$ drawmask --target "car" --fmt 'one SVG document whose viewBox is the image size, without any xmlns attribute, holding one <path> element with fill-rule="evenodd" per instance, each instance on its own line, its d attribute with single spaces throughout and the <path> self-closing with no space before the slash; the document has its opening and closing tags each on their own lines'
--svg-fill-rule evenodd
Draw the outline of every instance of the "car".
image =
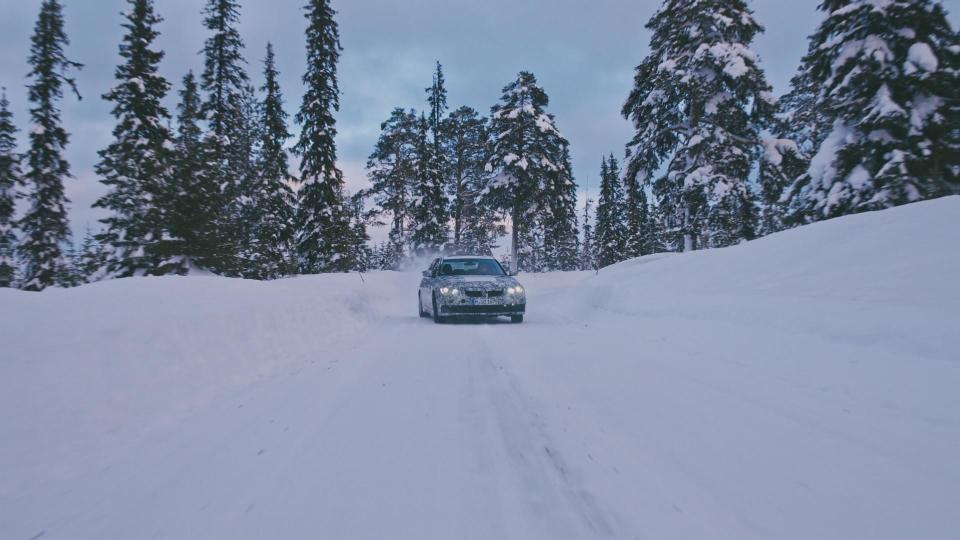
<svg viewBox="0 0 960 540">
<path fill-rule="evenodd" d="M 436 258 L 424 272 L 418 294 L 418 309 L 421 317 L 432 317 L 437 324 L 454 317 L 486 317 L 507 316 L 514 323 L 522 323 L 526 310 L 526 290 L 493 256 L 452 256 Z"/>
</svg>

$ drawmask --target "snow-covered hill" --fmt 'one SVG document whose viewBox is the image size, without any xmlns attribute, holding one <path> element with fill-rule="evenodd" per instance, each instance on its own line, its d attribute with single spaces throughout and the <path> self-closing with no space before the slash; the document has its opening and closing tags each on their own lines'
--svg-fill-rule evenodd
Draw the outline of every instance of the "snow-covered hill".
<svg viewBox="0 0 960 540">
<path fill-rule="evenodd" d="M 524 276 L 531 302 L 527 324 L 436 325 L 417 317 L 415 273 L 319 276 L 262 283 L 212 278 L 123 280 L 37 294 L 0 290 L 0 538 L 573 538 L 955 538 L 960 526 L 960 259 L 956 244 L 960 196 L 812 225 L 725 250 L 641 258 L 594 274 Z"/>
</svg>

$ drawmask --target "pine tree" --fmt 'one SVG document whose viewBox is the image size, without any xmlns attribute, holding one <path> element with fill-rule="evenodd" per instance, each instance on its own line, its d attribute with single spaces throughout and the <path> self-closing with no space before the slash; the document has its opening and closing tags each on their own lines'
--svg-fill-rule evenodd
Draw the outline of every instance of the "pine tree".
<svg viewBox="0 0 960 540">
<path fill-rule="evenodd" d="M 450 113 L 445 122 L 445 153 L 451 179 L 448 185 L 448 194 L 451 199 L 450 212 L 453 226 L 451 252 L 459 254 L 491 254 L 499 237 L 506 233 L 495 209 L 484 196 L 491 178 L 485 171 L 489 151 L 490 139 L 486 120 L 470 107 L 462 107 Z"/>
<path fill-rule="evenodd" d="M 880 209 L 948 194 L 960 165 L 960 147 L 957 140 L 957 101 L 960 89 L 956 83 L 960 66 L 960 40 L 947 21 L 943 5 L 932 0 L 893 0 L 881 3 L 864 0 L 824 0 L 819 6 L 826 16 L 811 40 L 810 52 L 805 61 L 814 84 L 819 88 L 818 105 L 833 126 L 810 163 L 809 171 L 792 186 L 790 194 L 801 201 L 797 204 L 806 220 L 825 219 L 851 213 Z"/>
<path fill-rule="evenodd" d="M 548 173 L 545 179 L 543 195 L 546 199 L 544 216 L 542 216 L 544 249 L 544 269 L 550 271 L 572 271 L 577 269 L 579 244 L 576 213 L 577 187 L 573 177 L 569 146 L 564 140 L 558 162 L 559 170 Z"/>
<path fill-rule="evenodd" d="M 426 89 L 430 114 L 428 118 L 422 118 L 418 125 L 418 172 L 414 192 L 415 207 L 413 213 L 413 221 L 410 240 L 412 251 L 419 256 L 425 256 L 439 252 L 448 241 L 449 202 L 446 197 L 449 164 L 444 150 L 446 131 L 443 120 L 447 109 L 447 93 L 441 64 L 437 62 L 432 85 Z"/>
<path fill-rule="evenodd" d="M 761 134 L 773 113 L 774 100 L 756 54 L 748 47 L 762 29 L 743 0 L 667 0 L 646 26 L 652 31 L 651 54 L 636 68 L 635 85 L 621 113 L 634 123 L 637 133 L 628 146 L 627 175 L 646 180 L 682 236 L 684 251 L 697 249 L 696 240 L 706 235 L 708 246 L 738 241 L 750 233 L 753 224 L 741 222 L 750 214 L 741 210 L 752 200 L 748 179 L 762 145 Z M 654 176 L 660 169 L 667 172 L 662 176 Z M 732 211 L 736 218 L 727 220 Z"/>
<path fill-rule="evenodd" d="M 302 126 L 300 138 L 294 149 L 301 158 L 300 173 L 301 188 L 297 222 L 298 236 L 297 251 L 302 272 L 307 273 L 349 271 L 357 265 L 353 258 L 360 246 L 352 231 L 350 213 L 344 204 L 343 173 L 337 168 L 335 139 L 336 133 L 334 113 L 339 111 L 339 89 L 337 79 L 337 65 L 341 51 L 338 26 L 334 18 L 335 12 L 330 6 L 329 0 L 309 0 L 306 16 L 309 22 L 307 32 L 307 71 L 303 78 L 307 90 L 295 121 Z"/>
<path fill-rule="evenodd" d="M 67 74 L 72 69 L 80 69 L 81 65 L 66 58 L 64 48 L 70 43 L 65 33 L 62 7 L 58 0 L 43 0 L 31 42 L 29 99 L 32 104 L 30 111 L 32 124 L 24 178 L 30 190 L 28 194 L 29 208 L 20 222 L 23 237 L 19 249 L 25 263 L 23 289 L 38 291 L 50 286 L 69 286 L 69 266 L 64 257 L 64 250 L 69 244 L 69 230 L 66 205 L 68 201 L 64 192 L 64 179 L 71 177 L 68 163 L 63 155 L 69 136 L 62 126 L 57 102 L 63 97 L 63 86 L 67 85 L 80 98 L 74 79 Z"/>
<path fill-rule="evenodd" d="M 624 227 L 626 236 L 624 243 L 624 258 L 629 259 L 654 253 L 654 238 L 656 226 L 651 214 L 646 193 L 641 186 L 643 182 L 635 176 L 627 175 L 624 181 L 625 200 L 624 217 Z"/>
<path fill-rule="evenodd" d="M 195 269 L 208 270 L 216 267 L 219 253 L 219 233 L 215 217 L 221 210 L 221 189 L 208 166 L 211 150 L 204 142 L 204 135 L 200 124 L 203 120 L 202 105 L 198 84 L 193 73 L 189 71 L 183 80 L 179 96 L 177 123 L 178 127 L 174 151 L 174 169 L 172 180 L 164 194 L 164 206 L 169 214 L 170 240 L 164 243 L 166 260 L 178 260 L 187 272 Z"/>
<path fill-rule="evenodd" d="M 372 186 L 361 194 L 365 197 L 372 198 L 379 209 L 370 213 L 371 217 L 390 216 L 389 245 L 389 259 L 397 264 L 404 258 L 413 211 L 413 187 L 416 181 L 418 157 L 418 121 L 414 112 L 396 108 L 388 120 L 381 124 L 381 134 L 373 152 L 367 161 L 367 174 Z"/>
<path fill-rule="evenodd" d="M 416 181 L 413 187 L 413 217 L 410 236 L 411 251 L 418 256 L 427 256 L 441 252 L 448 239 L 447 224 L 449 216 L 447 210 L 448 202 L 446 198 L 442 160 L 436 146 L 429 138 L 430 121 L 422 115 L 417 123 L 416 164 Z"/>
<path fill-rule="evenodd" d="M 163 20 L 155 14 L 152 0 L 127 0 L 130 5 L 123 26 L 127 31 L 120 46 L 120 55 L 124 62 L 114 71 L 118 85 L 104 95 L 103 99 L 114 104 L 113 114 L 118 121 L 113 131 L 114 141 L 100 153 L 101 160 L 95 169 L 110 192 L 93 205 L 108 210 L 111 215 L 102 221 L 107 227 L 97 240 L 109 248 L 107 274 L 116 277 L 147 275 L 179 274 L 185 272 L 179 262 L 166 259 L 161 243 L 169 240 L 167 215 L 162 206 L 165 192 L 172 176 L 172 135 L 168 128 L 170 116 L 162 102 L 170 88 L 169 84 L 158 72 L 158 66 L 165 53 L 150 49 L 159 33 L 153 28 Z"/>
<path fill-rule="evenodd" d="M 252 279 L 264 279 L 264 247 L 257 238 L 258 230 L 262 209 L 257 206 L 263 202 L 261 195 L 262 181 L 260 177 L 260 148 L 264 135 L 262 122 L 262 105 L 257 98 L 255 88 L 251 85 L 246 85 L 240 97 L 240 117 L 232 148 L 231 166 L 236 181 L 231 183 L 232 191 L 225 192 L 224 222 L 229 225 L 225 230 L 233 237 L 224 246 L 225 252 L 233 255 L 229 274 Z"/>
<path fill-rule="evenodd" d="M 487 169 L 494 177 L 488 188 L 491 203 L 509 214 L 512 226 L 511 261 L 514 270 L 533 271 L 542 266 L 544 233 L 541 229 L 548 202 L 544 196 L 546 183 L 552 174 L 554 180 L 563 184 L 562 189 L 553 191 L 567 196 L 570 178 L 564 159 L 564 152 L 568 144 L 555 127 L 553 116 L 545 112 L 549 99 L 531 72 L 521 72 L 515 81 L 504 87 L 500 103 L 492 108 L 490 131 L 495 134 Z M 569 232 L 568 224 L 563 227 Z"/>
<path fill-rule="evenodd" d="M 286 147 L 287 141 L 292 137 L 287 126 L 288 114 L 283 110 L 284 101 L 279 84 L 273 45 L 268 43 L 264 67 L 265 84 L 260 90 L 265 94 L 260 122 L 262 126 L 258 170 L 256 176 L 257 183 L 252 190 L 251 214 L 245 221 L 251 225 L 253 233 L 248 242 L 257 256 L 255 276 L 261 279 L 271 279 L 294 273 L 294 251 L 296 199 L 291 187 L 294 179 L 290 173 Z"/>
<path fill-rule="evenodd" d="M 579 270 L 586 271 L 594 271 L 598 269 L 597 260 L 594 242 L 594 236 L 591 213 L 593 202 L 587 194 L 584 208 L 583 219 L 583 239 L 581 245 L 579 260 Z"/>
<path fill-rule="evenodd" d="M 601 182 L 596 221 L 596 241 L 597 263 L 599 267 L 603 268 L 627 259 L 627 230 L 624 218 L 626 214 L 624 190 L 620 180 L 619 164 L 612 155 L 608 159 L 604 158 L 601 167 Z"/>
<path fill-rule="evenodd" d="M 243 236 L 241 210 L 243 190 L 250 182 L 249 156 L 251 152 L 249 126 L 249 97 L 252 93 L 242 52 L 244 44 L 236 27 L 239 22 L 239 3 L 235 0 L 209 0 L 203 12 L 205 26 L 211 33 L 204 45 L 205 67 L 201 79 L 201 87 L 207 96 L 202 109 L 209 128 L 204 141 L 205 151 L 204 173 L 218 185 L 220 194 L 216 211 L 206 217 L 212 222 L 203 228 L 218 230 L 218 240 L 214 254 L 209 261 L 211 270 L 229 275 L 239 275 L 242 271 L 238 248 Z"/>
<path fill-rule="evenodd" d="M 795 223 L 796 209 L 787 205 L 792 198 L 788 190 L 809 168 L 810 161 L 828 132 L 830 127 L 817 103 L 817 87 L 810 75 L 808 64 L 803 63 L 797 73 L 791 80 L 791 90 L 778 100 L 776 113 L 771 129 L 773 136 L 766 139 L 759 177 L 760 197 L 762 207 L 760 225 L 762 234 L 771 234 Z"/>
<path fill-rule="evenodd" d="M 16 192 L 17 187 L 22 183 L 20 164 L 20 157 L 16 150 L 16 131 L 5 87 L 0 92 L 0 288 L 8 288 L 14 286 L 17 276 L 16 251 L 17 239 L 14 230 L 15 223 L 14 219 Z"/>
<path fill-rule="evenodd" d="M 359 193 L 347 198 L 350 202 L 350 210 L 349 217 L 351 221 L 351 229 L 352 251 L 350 256 L 354 261 L 354 265 L 353 270 L 360 272 L 366 272 L 373 268 L 373 253 L 369 246 L 370 238 L 367 231 L 367 226 L 366 213 L 364 207 L 364 199 L 363 194 Z"/>
<path fill-rule="evenodd" d="M 427 88 L 428 98 L 428 104 L 430 108 L 429 125 L 431 133 L 434 150 L 437 156 L 443 155 L 442 149 L 444 136 L 443 121 L 447 108 L 447 93 L 445 85 L 445 80 L 440 62 L 436 62 L 436 69 L 431 87 Z"/>
<path fill-rule="evenodd" d="M 88 226 L 79 249 L 75 254 L 73 258 L 73 273 L 78 285 L 96 282 L 105 277 L 104 271 L 109 267 L 107 259 L 109 255 L 97 239 L 92 230 Z"/>
</svg>

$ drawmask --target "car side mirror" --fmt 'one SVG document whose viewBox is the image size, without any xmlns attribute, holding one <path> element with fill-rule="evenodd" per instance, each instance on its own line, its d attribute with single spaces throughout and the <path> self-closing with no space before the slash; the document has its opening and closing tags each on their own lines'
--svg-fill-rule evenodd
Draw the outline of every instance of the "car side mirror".
<svg viewBox="0 0 960 540">
<path fill-rule="evenodd" d="M 425 277 L 432 277 L 432 275 L 430 271 L 428 270 L 426 270 L 422 272 L 422 276 Z"/>
</svg>

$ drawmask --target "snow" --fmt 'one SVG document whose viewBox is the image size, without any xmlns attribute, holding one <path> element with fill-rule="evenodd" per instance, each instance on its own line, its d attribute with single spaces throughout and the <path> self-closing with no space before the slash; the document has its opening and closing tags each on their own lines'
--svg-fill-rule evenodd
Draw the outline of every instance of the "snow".
<svg viewBox="0 0 960 540">
<path fill-rule="evenodd" d="M 960 364 L 956 314 L 960 312 L 960 256 L 952 246 L 960 196 L 817 223 L 723 250 L 643 257 L 594 273 L 522 275 L 531 306 L 526 323 L 435 325 L 414 313 L 418 272 L 312 276 L 265 283 L 209 277 L 128 279 L 35 294 L 0 289 L 0 538 L 782 538 L 950 538 L 960 529 Z"/>
<path fill-rule="evenodd" d="M 911 66 L 916 66 L 925 71 L 932 73 L 937 71 L 939 64 L 938 60 L 928 43 L 918 42 L 912 45 L 908 52 L 908 66 L 905 70 L 909 73 L 915 71 Z"/>
</svg>

